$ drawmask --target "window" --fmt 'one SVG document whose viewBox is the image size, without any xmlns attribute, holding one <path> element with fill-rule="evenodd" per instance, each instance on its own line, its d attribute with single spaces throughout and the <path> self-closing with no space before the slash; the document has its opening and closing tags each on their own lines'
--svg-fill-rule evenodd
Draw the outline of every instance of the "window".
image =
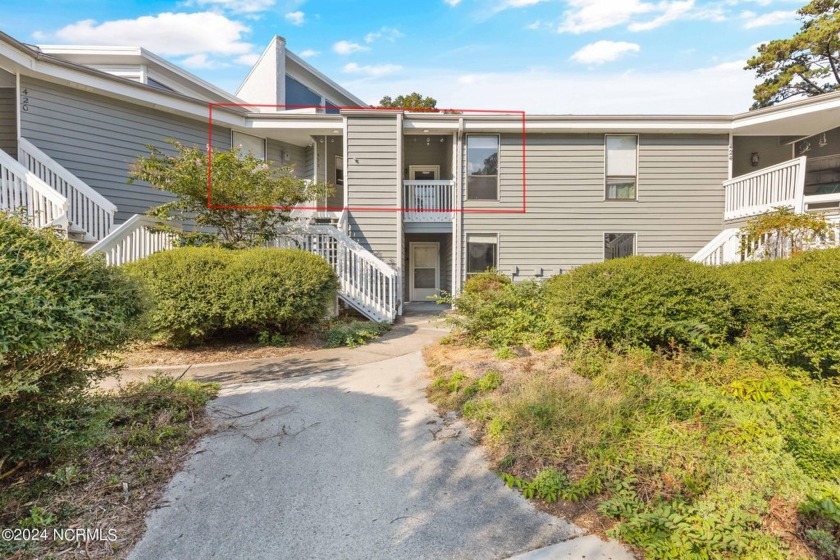
<svg viewBox="0 0 840 560">
<path fill-rule="evenodd" d="M 607 260 L 632 256 L 635 254 L 635 233 L 604 233 L 604 259 Z"/>
<path fill-rule="evenodd" d="M 637 158 L 638 136 L 632 135 L 607 135 L 605 140 L 606 160 L 606 200 L 636 200 Z"/>
<path fill-rule="evenodd" d="M 479 136 L 469 135 L 467 139 L 467 200 L 498 200 L 498 170 L 499 136 Z"/>
<path fill-rule="evenodd" d="M 498 240 L 496 235 L 468 235 L 467 240 L 467 276 L 485 272 L 488 270 L 497 268 L 498 250 L 497 252 Z"/>
<path fill-rule="evenodd" d="M 234 131 L 232 133 L 232 147 L 236 147 L 240 148 L 243 154 L 250 153 L 255 157 L 265 160 L 266 158 L 266 143 L 265 139 L 250 135 Z"/>
</svg>

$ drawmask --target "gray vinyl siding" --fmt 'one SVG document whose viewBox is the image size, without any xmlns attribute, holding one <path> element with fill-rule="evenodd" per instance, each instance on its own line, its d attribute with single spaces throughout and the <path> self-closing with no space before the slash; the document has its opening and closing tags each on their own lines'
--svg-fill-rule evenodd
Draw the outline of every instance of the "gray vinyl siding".
<svg viewBox="0 0 840 560">
<path fill-rule="evenodd" d="M 349 218 L 351 235 L 358 242 L 388 263 L 397 265 L 397 238 L 401 216 L 395 209 L 399 207 L 398 191 L 402 172 L 398 168 L 399 151 L 401 144 L 400 133 L 395 116 L 348 116 L 347 121 L 348 146 L 345 161 L 346 184 L 349 190 L 348 207 L 383 208 L 380 210 L 351 211 Z"/>
<path fill-rule="evenodd" d="M 307 148 L 268 138 L 266 159 L 278 166 L 285 167 L 292 167 L 294 175 L 299 178 L 307 178 L 306 171 L 306 149 Z M 283 160 L 283 154 L 288 154 L 289 160 Z"/>
<path fill-rule="evenodd" d="M 304 165 L 304 174 L 306 178 L 311 179 L 315 179 L 315 168 L 316 150 L 313 144 L 305 148 Z"/>
<path fill-rule="evenodd" d="M 343 138 L 340 136 L 315 136 L 317 155 L 317 167 L 315 171 L 316 182 L 325 183 L 333 186 L 332 191 L 327 199 L 327 207 L 332 208 L 344 208 L 344 195 L 343 186 L 335 186 L 336 156 L 343 156 Z"/>
<path fill-rule="evenodd" d="M 2 150 L 17 160 L 17 136 L 16 113 L 16 97 L 14 88 L 0 88 L 0 150 Z"/>
<path fill-rule="evenodd" d="M 644 255 L 675 253 L 691 256 L 721 231 L 724 205 L 723 181 L 728 177 L 728 137 L 723 135 L 640 135 L 637 189 L 639 201 L 604 201 L 604 134 L 542 135 L 533 134 L 527 137 L 527 212 L 523 214 L 492 214 L 466 213 L 458 217 L 463 223 L 462 250 L 466 250 L 466 235 L 473 233 L 499 234 L 499 270 L 508 273 L 518 272 L 517 278 L 555 275 L 580 265 L 603 260 L 603 233 L 636 232 L 637 253 Z M 521 136 L 502 135 L 499 161 L 500 201 L 462 201 L 465 208 L 504 208 L 514 210 L 522 208 L 522 157 Z M 462 259 L 461 278 L 465 275 L 466 259 Z"/>
<path fill-rule="evenodd" d="M 123 221 L 133 215 L 170 200 L 172 196 L 143 183 L 128 184 L 128 169 L 138 156 L 149 153 L 145 145 L 151 145 L 170 153 L 174 150 L 164 140 L 174 138 L 188 145 L 207 146 L 207 122 L 191 119 L 22 76 L 22 86 L 29 90 L 30 108 L 21 118 L 22 135 L 75 175 L 99 192 L 118 207 L 117 222 Z M 229 149 L 231 136 L 227 128 L 213 127 L 213 144 L 216 149 Z"/>
</svg>

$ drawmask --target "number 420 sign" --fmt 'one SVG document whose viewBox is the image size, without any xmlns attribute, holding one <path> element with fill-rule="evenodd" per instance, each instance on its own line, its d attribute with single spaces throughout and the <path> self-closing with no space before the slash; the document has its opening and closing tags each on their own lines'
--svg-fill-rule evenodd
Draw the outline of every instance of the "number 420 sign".
<svg viewBox="0 0 840 560">
<path fill-rule="evenodd" d="M 29 102 L 28 89 L 23 89 L 22 93 L 21 102 L 21 110 L 25 112 L 29 112 Z"/>
</svg>

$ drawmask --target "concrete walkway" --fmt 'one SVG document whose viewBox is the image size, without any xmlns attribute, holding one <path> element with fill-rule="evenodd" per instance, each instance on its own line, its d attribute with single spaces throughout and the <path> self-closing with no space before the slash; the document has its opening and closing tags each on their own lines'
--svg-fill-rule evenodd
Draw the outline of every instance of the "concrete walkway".
<svg viewBox="0 0 840 560">
<path fill-rule="evenodd" d="M 184 468 L 169 485 L 160 508 L 153 510 L 147 519 L 147 533 L 128 558 L 136 560 L 199 558 L 238 559 L 328 559 L 503 558 L 567 540 L 561 558 L 581 558 L 632 558 L 623 548 L 588 537 L 576 553 L 573 545 L 584 531 L 555 517 L 539 512 L 516 492 L 506 488 L 490 469 L 465 427 L 456 417 L 440 418 L 424 397 L 425 369 L 419 349 L 443 335 L 445 331 L 423 314 L 406 317 L 384 340 L 356 350 L 318 351 L 295 358 L 191 368 L 188 376 L 225 382 L 221 395 L 210 407 L 220 431 L 203 440 Z"/>
</svg>

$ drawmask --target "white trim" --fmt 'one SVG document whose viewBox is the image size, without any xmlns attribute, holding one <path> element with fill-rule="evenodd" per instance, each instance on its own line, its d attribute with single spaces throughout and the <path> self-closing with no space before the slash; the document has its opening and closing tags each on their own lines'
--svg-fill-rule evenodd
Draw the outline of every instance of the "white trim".
<svg viewBox="0 0 840 560">
<path fill-rule="evenodd" d="M 601 235 L 600 241 L 602 246 L 602 261 L 606 263 L 606 255 L 605 236 L 609 234 L 614 235 L 618 235 L 633 234 L 633 254 L 630 256 L 638 256 L 638 231 L 603 231 Z"/>
<path fill-rule="evenodd" d="M 16 79 L 16 95 L 15 99 L 16 115 L 16 137 L 19 138 L 22 136 L 21 131 L 22 131 L 21 114 L 21 86 L 20 73 L 16 71 L 15 75 Z M 20 148 L 18 145 L 18 153 L 17 155 L 20 160 Z"/>
<path fill-rule="evenodd" d="M 403 114 L 399 113 L 395 119 L 396 131 L 396 163 L 395 168 L 396 190 L 396 208 L 404 208 L 403 199 L 403 182 L 402 180 L 404 160 L 404 143 L 402 135 Z M 406 272 L 403 270 L 404 258 L 404 227 L 403 212 L 399 211 L 396 216 L 396 260 L 395 265 L 401 280 L 397 283 L 398 295 L 397 301 L 400 302 L 405 298 L 401 292 L 404 284 L 401 277 Z M 439 277 L 439 262 L 437 274 Z M 438 261 L 439 259 L 439 247 L 438 249 Z M 439 279 L 435 283 L 439 283 Z"/>
<path fill-rule="evenodd" d="M 344 209 L 349 208 L 349 194 L 350 186 L 348 169 L 350 163 L 348 145 L 348 130 L 347 132 L 348 119 L 346 115 L 342 116 L 343 121 L 342 132 L 342 152 L 346 158 L 345 163 L 346 163 L 345 168 L 343 203 Z M 348 236 L 349 234 L 349 215 L 348 217 Z"/>
<path fill-rule="evenodd" d="M 407 180 L 411 181 L 415 180 L 414 175 L 415 172 L 433 172 L 434 176 L 433 180 L 435 181 L 440 180 L 440 165 L 409 165 L 409 176 Z"/>
<path fill-rule="evenodd" d="M 409 242 L 409 268 L 408 272 L 409 278 L 409 301 L 428 301 L 429 298 L 415 299 L 414 272 L 415 268 L 414 249 L 422 246 L 435 247 L 436 251 L 435 278 L 435 289 L 436 295 L 440 295 L 440 275 L 441 271 L 440 260 L 440 242 L 435 242 L 424 241 L 422 242 Z M 426 290 L 429 288 L 421 288 Z"/>
</svg>

